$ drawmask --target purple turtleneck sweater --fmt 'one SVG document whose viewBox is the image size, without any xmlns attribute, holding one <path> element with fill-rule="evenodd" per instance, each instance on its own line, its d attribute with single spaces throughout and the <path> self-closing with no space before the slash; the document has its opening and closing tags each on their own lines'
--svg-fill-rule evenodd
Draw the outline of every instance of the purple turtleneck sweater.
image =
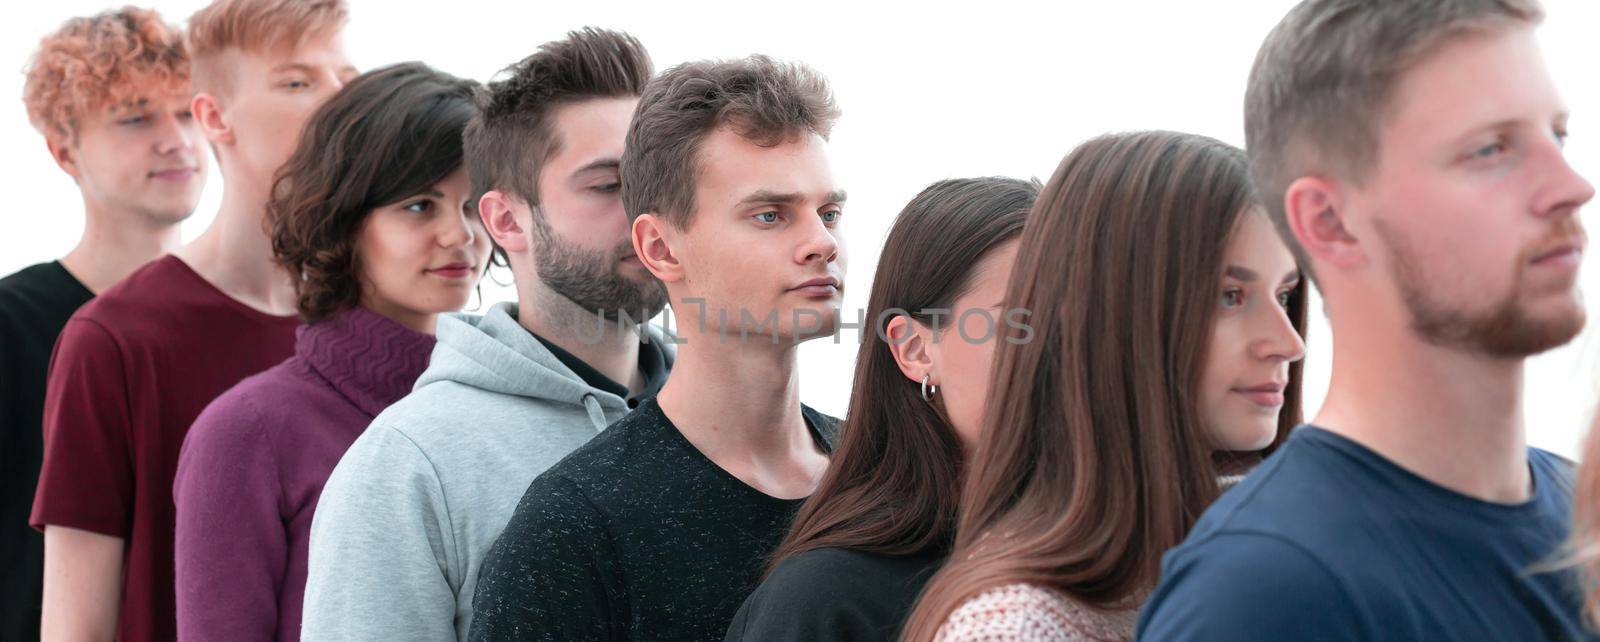
<svg viewBox="0 0 1600 642">
<path fill-rule="evenodd" d="M 175 479 L 177 627 L 181 640 L 299 640 L 311 521 L 324 484 L 345 451 L 380 411 L 410 392 L 428 362 L 435 340 L 359 306 L 298 330 L 295 353 L 289 360 L 243 381 L 212 402 L 193 424 L 183 445 Z"/>
</svg>

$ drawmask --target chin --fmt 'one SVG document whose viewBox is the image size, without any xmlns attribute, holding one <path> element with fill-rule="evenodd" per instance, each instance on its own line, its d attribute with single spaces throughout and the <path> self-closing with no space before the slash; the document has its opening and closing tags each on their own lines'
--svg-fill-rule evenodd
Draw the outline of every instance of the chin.
<svg viewBox="0 0 1600 642">
<path fill-rule="evenodd" d="M 1273 441 L 1276 436 L 1277 426 L 1275 418 L 1271 423 L 1263 423 L 1259 417 L 1236 419 L 1233 424 L 1237 429 L 1233 432 L 1222 435 L 1224 442 L 1224 450 L 1235 452 L 1255 452 L 1267 448 Z"/>
</svg>

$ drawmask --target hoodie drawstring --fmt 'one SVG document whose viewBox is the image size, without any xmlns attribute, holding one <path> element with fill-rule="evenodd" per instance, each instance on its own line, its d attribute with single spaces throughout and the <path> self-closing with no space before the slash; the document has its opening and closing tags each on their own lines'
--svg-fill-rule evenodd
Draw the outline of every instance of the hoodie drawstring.
<svg viewBox="0 0 1600 642">
<path fill-rule="evenodd" d="M 593 424 L 597 433 L 603 431 L 609 423 L 606 419 L 598 400 L 592 393 L 586 393 L 583 397 L 583 403 L 588 413 L 589 418 Z"/>
</svg>

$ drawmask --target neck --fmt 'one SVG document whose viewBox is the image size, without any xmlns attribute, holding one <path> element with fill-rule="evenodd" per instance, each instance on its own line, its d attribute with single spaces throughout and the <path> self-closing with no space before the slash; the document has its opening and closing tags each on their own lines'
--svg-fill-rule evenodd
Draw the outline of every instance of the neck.
<svg viewBox="0 0 1600 642">
<path fill-rule="evenodd" d="M 178 251 L 178 255 L 203 278 L 231 298 L 266 314 L 287 316 L 295 313 L 295 294 L 292 280 L 275 262 L 264 226 L 266 190 L 255 181 L 227 175 L 221 207 L 214 221 L 201 236 Z"/>
<path fill-rule="evenodd" d="M 1511 503 L 1524 501 L 1531 495 L 1522 407 L 1523 360 L 1492 358 L 1428 344 L 1409 332 L 1394 334 L 1395 320 L 1379 320 L 1376 315 L 1351 315 L 1344 319 L 1332 315 L 1334 329 L 1333 374 L 1326 399 L 1314 423 L 1353 440 L 1435 484 L 1484 501 Z"/>
<path fill-rule="evenodd" d="M 697 329 L 686 323 L 680 330 L 680 344 L 673 371 L 658 397 L 661 407 L 690 441 L 715 460 L 714 452 L 744 453 L 751 459 L 784 458 L 796 452 L 814 452 L 816 447 L 801 413 L 797 368 L 797 351 L 791 340 L 783 339 L 773 346 L 767 337 L 752 335 L 742 343 L 736 332 L 720 340 L 715 328 Z"/>
<path fill-rule="evenodd" d="M 108 288 L 142 265 L 176 249 L 180 241 L 179 223 L 161 223 L 135 212 L 108 213 L 86 199 L 85 208 L 86 215 L 84 232 L 76 246 L 60 262 L 90 291 L 97 294 Z"/>
<path fill-rule="evenodd" d="M 564 296 L 554 293 L 532 279 L 518 279 L 519 283 L 533 282 L 525 291 L 520 291 L 517 305 L 519 323 L 542 338 L 560 347 L 614 381 L 626 385 L 632 394 L 641 391 L 645 384 L 639 368 L 640 338 L 637 327 L 601 319 L 592 312 L 583 309 Z"/>
</svg>

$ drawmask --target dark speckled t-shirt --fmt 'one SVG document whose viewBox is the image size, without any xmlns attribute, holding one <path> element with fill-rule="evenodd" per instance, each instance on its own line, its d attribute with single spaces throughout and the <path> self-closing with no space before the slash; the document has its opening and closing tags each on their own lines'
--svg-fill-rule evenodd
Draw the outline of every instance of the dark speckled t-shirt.
<svg viewBox="0 0 1600 642">
<path fill-rule="evenodd" d="M 473 602 L 472 640 L 721 640 L 739 606 L 759 583 L 761 572 L 803 500 L 780 500 L 754 489 L 709 460 L 684 438 L 653 398 L 534 480 L 483 565 Z M 821 448 L 832 452 L 838 421 L 803 406 L 802 414 Z"/>
</svg>

